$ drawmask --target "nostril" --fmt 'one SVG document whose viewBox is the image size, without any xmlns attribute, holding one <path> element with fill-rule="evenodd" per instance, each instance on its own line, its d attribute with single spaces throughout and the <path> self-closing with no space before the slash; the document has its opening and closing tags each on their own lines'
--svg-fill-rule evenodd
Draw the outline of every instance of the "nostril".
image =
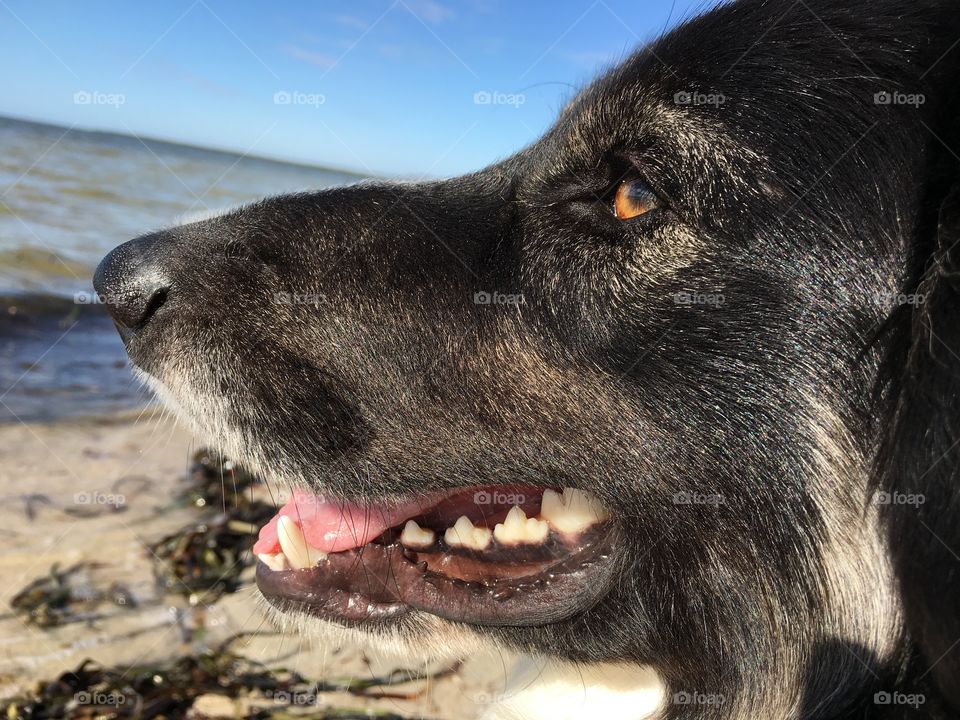
<svg viewBox="0 0 960 720">
<path fill-rule="evenodd" d="M 163 305 L 167 298 L 170 288 L 168 287 L 157 287 L 152 292 L 148 298 L 140 317 L 137 321 L 133 329 L 140 329 L 148 322 L 159 308 Z"/>
<path fill-rule="evenodd" d="M 159 260 L 155 236 L 148 236 L 124 244 L 115 249 L 102 260 L 94 275 L 94 287 L 115 322 L 121 330 L 134 331 L 142 330 L 169 298 L 171 281 Z"/>
</svg>

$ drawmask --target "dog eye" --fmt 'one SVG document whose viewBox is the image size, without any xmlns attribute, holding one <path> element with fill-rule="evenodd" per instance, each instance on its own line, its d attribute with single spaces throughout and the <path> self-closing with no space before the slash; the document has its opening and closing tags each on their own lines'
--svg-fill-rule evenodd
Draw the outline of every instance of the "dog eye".
<svg viewBox="0 0 960 720">
<path fill-rule="evenodd" d="M 629 220 L 645 214 L 661 207 L 662 203 L 657 196 L 642 180 L 630 179 L 622 182 L 617 189 L 614 198 L 614 215 L 621 220 Z"/>
</svg>

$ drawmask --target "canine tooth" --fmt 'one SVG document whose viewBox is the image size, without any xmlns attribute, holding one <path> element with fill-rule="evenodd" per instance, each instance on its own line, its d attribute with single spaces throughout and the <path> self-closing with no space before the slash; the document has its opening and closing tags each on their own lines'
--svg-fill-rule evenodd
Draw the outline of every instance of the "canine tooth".
<svg viewBox="0 0 960 720">
<path fill-rule="evenodd" d="M 289 570 L 290 566 L 285 555 L 282 552 L 274 554 L 262 553 L 257 555 L 257 558 L 273 571 L 280 571 Z"/>
<path fill-rule="evenodd" d="M 311 561 L 311 550 L 313 556 L 324 555 L 319 551 L 309 547 L 306 542 L 301 529 L 290 517 L 283 515 L 279 518 L 277 529 L 278 539 L 283 553 L 293 569 L 302 569 L 311 567 L 315 561 Z"/>
<path fill-rule="evenodd" d="M 461 516 L 452 527 L 447 528 L 444 535 L 444 539 L 447 545 L 454 547 L 465 547 L 476 550 L 483 550 L 490 544 L 492 537 L 492 531 L 487 528 L 476 528 L 467 516 Z"/>
<path fill-rule="evenodd" d="M 551 489 L 546 489 L 542 495 L 540 516 L 547 518 L 560 514 L 564 508 L 562 495 Z"/>
<path fill-rule="evenodd" d="M 421 528 L 414 520 L 408 520 L 405 525 L 399 539 L 401 544 L 405 546 L 422 548 L 431 546 L 435 540 L 435 534 L 432 530 Z"/>
<path fill-rule="evenodd" d="M 542 543 L 549 534 L 549 525 L 544 521 L 537 518 L 528 518 L 522 509 L 518 506 L 514 506 L 508 513 L 503 523 L 498 523 L 494 528 L 493 534 L 497 541 L 503 544 L 536 543 Z"/>
<path fill-rule="evenodd" d="M 608 518 L 608 514 L 603 506 L 593 495 L 577 489 L 568 488 L 559 493 L 549 489 L 545 491 L 542 498 L 540 516 L 561 532 L 570 533 L 580 532 L 593 524 L 604 521 Z"/>
</svg>

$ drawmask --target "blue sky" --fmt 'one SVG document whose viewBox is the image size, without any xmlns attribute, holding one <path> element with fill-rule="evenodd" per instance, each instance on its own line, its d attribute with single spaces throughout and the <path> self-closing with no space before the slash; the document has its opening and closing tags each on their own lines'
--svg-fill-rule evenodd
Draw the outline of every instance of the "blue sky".
<svg viewBox="0 0 960 720">
<path fill-rule="evenodd" d="M 73 126 L 111 130 L 379 174 L 409 177 L 450 175 L 476 169 L 518 150 L 541 133 L 577 87 L 670 24 L 701 9 L 708 0 L 565 0 L 561 2 L 510 0 L 375 0 L 276 3 L 214 0 L 177 0 L 166 2 L 0 0 L 0 113 Z"/>
</svg>

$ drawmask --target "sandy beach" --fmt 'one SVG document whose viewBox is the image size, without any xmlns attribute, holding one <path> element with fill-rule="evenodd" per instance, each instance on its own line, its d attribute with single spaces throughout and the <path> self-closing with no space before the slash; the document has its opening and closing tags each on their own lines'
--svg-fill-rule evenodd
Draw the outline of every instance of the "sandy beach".
<svg viewBox="0 0 960 720">
<path fill-rule="evenodd" d="M 0 698 L 8 698 L 29 689 L 39 679 L 51 679 L 90 658 L 104 665 L 126 666 L 161 662 L 212 646 L 237 633 L 251 633 L 231 647 L 239 654 L 270 667 L 288 667 L 315 679 L 366 678 L 385 675 L 402 667 L 398 662 L 366 657 L 358 648 L 309 647 L 301 638 L 277 636 L 257 605 L 251 567 L 244 572 L 239 591 L 224 595 L 203 611 L 204 633 L 189 632 L 200 620 L 184 597 L 158 589 L 147 544 L 199 520 L 198 509 L 172 501 L 183 486 L 196 440 L 156 410 L 93 419 L 77 419 L 46 424 L 10 424 L 0 426 L 0 480 L 3 490 L 3 525 L 7 534 L 7 549 L 0 557 L 0 605 Z M 483 699 L 503 683 L 502 657 L 473 657 L 456 672 L 432 680 L 413 682 L 391 688 L 391 692 L 405 697 L 378 700 L 341 693 L 320 693 L 315 706 L 375 710 L 411 717 L 472 718 L 483 712 Z M 79 563 L 94 563 L 83 575 L 90 588 L 106 588 L 118 583 L 128 595 L 119 602 L 102 602 L 88 618 L 52 628 L 39 628 L 11 610 L 10 601 L 28 583 L 49 573 L 54 563 L 65 569 Z M 202 699 L 207 715 L 231 717 L 242 703 L 211 697 Z"/>
</svg>

